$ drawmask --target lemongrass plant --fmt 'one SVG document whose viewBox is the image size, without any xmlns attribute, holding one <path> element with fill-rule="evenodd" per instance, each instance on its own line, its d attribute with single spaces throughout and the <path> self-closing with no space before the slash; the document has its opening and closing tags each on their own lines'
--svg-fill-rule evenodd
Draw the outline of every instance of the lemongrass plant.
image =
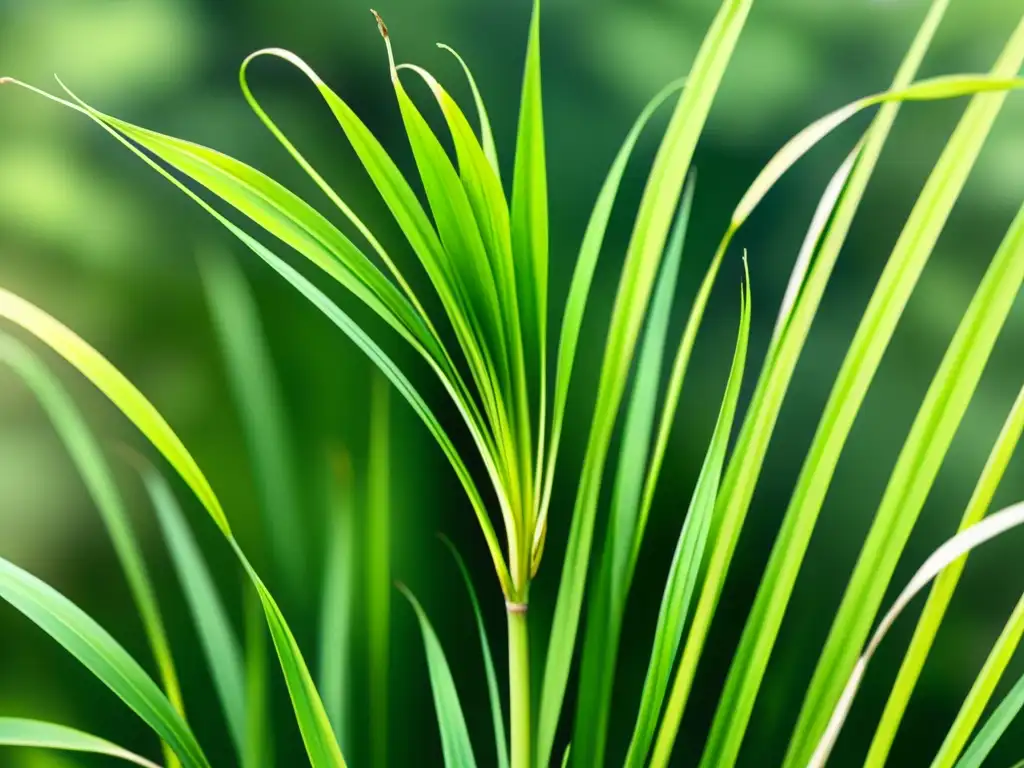
<svg viewBox="0 0 1024 768">
<path fill-rule="evenodd" d="M 784 614 L 839 457 L 897 323 L 1008 93 L 1023 86 L 1024 18 L 988 74 L 915 78 L 951 0 L 934 0 L 890 87 L 838 109 L 810 125 L 778 151 L 739 201 L 696 296 L 670 366 L 666 360 L 668 325 L 696 181 L 691 166 L 694 150 L 754 0 L 724 0 L 686 76 L 655 97 L 630 131 L 596 199 L 556 334 L 549 331 L 547 186 L 540 47 L 540 1 L 534 2 L 511 184 L 504 184 L 484 101 L 464 61 L 480 132 L 434 76 L 417 65 L 397 65 L 385 21 L 375 14 L 426 206 L 383 147 L 341 97 L 296 55 L 276 48 L 256 52 L 241 64 L 241 89 L 254 112 L 359 235 L 358 245 L 307 202 L 259 171 L 220 152 L 134 125 L 90 107 L 65 87 L 66 99 L 20 84 L 87 116 L 189 196 L 317 307 L 368 355 L 435 437 L 471 502 L 507 608 L 509 741 L 484 625 L 478 614 L 494 723 L 494 746 L 473 748 L 445 654 L 422 608 L 404 586 L 421 624 L 446 765 L 531 766 L 666 765 L 671 758 L 705 642 L 797 360 L 902 101 L 972 97 L 904 224 L 835 380 L 722 689 L 700 763 L 706 768 L 735 766 Z M 966 509 L 959 533 L 935 551 L 871 634 L 898 561 L 1024 278 L 1024 207 L 995 255 L 936 373 L 891 475 L 788 741 L 784 766 L 824 765 L 872 654 L 898 613 L 938 574 L 871 744 L 867 765 L 883 764 L 955 586 L 966 551 L 1024 520 L 1021 505 L 985 517 L 1024 425 L 1024 392 L 1013 407 Z M 780 177 L 821 139 L 866 108 L 878 112 L 824 191 L 807 232 L 749 403 L 729 451 L 747 357 L 751 298 L 749 280 L 742 285 L 736 346 L 716 425 L 668 573 L 640 701 L 612 697 L 623 616 L 691 354 L 712 286 L 737 232 Z M 156 409 L 110 364 L 70 330 L 25 300 L 0 289 L 0 313 L 69 360 L 123 411 L 190 487 L 235 551 L 264 612 L 310 761 L 316 767 L 345 765 L 326 703 L 278 605 L 234 538 L 228 517 L 202 471 Z M 655 110 L 670 100 L 676 102 L 640 200 L 609 324 L 581 472 L 565 481 L 577 491 L 562 563 L 544 565 L 549 518 L 571 512 L 550 508 L 579 333 L 609 217 L 638 138 Z M 378 239 L 263 109 L 249 85 L 249 66 L 266 56 L 285 61 L 306 75 L 329 107 L 436 291 L 445 317 L 432 315 Z M 13 565 L 1 564 L 0 594 L 50 633 L 130 705 L 164 741 L 168 758 L 190 768 L 209 765 L 184 716 L 169 663 L 160 662 L 164 691 L 104 631 L 67 601 Z M 487 475 L 478 479 L 411 380 L 373 338 L 301 273 L 225 216 L 216 201 L 232 207 L 351 291 L 427 362 L 458 410 Z M 970 741 L 1024 628 L 1024 610 L 1016 610 L 933 761 L 935 766 L 978 766 L 1024 703 L 1021 682 Z M 259 753 L 259 729 L 247 717 L 238 651 L 228 642 L 224 706 L 241 757 Z M 531 583 L 542 566 L 562 570 L 553 621 L 540 655 L 529 644 Z M 0 722 L 1 739 L 116 750 L 49 723 Z M 404 86 L 408 77 L 424 80 L 450 133 L 453 159 Z M 628 717 L 634 729 L 626 754 L 608 754 L 607 739 L 614 700 L 616 718 Z M 215 593 L 195 548 L 177 542 L 198 595 Z M 223 631 L 211 598 L 195 614 L 201 633 Z M 142 469 L 165 518 L 168 502 L 157 472 Z M 596 527 L 602 482 L 613 483 L 604 531 Z M 139 606 L 154 601 L 143 580 L 135 578 Z M 121 553 L 129 576 L 142 569 L 138 556 Z M 530 690 L 531 670 L 544 666 L 539 694 Z M 268 525 L 288 525 L 271 500 Z M 576 711 L 563 711 L 572 678 Z M 622 438 L 612 462 L 613 436 L 621 419 Z M 169 648 L 153 643 L 157 660 L 169 659 Z M 188 534 L 171 521 L 169 539 Z"/>
</svg>

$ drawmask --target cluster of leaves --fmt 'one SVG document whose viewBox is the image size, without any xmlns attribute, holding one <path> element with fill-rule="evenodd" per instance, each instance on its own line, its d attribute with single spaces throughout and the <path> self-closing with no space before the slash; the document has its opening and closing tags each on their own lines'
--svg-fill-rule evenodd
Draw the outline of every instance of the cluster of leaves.
<svg viewBox="0 0 1024 768">
<path fill-rule="evenodd" d="M 326 315 L 369 356 L 435 437 L 469 496 L 508 606 L 510 747 L 487 637 L 477 607 L 499 764 L 523 768 L 560 759 L 584 766 L 605 764 L 615 670 L 625 608 L 693 348 L 713 285 L 734 236 L 781 176 L 819 141 L 864 109 L 880 109 L 826 189 L 811 222 L 735 444 L 728 451 L 747 359 L 751 297 L 749 280 L 742 287 L 736 348 L 715 429 L 682 526 L 666 584 L 625 765 L 666 765 L 670 759 L 705 643 L 791 378 L 843 244 L 902 102 L 972 96 L 903 227 L 838 373 L 786 513 L 721 694 L 700 764 L 734 766 L 785 612 L 843 447 L 905 306 L 993 124 L 1024 61 L 1024 18 L 989 74 L 914 79 L 951 0 L 934 0 L 889 89 L 840 108 L 808 126 L 778 151 L 738 203 L 693 302 L 663 389 L 670 316 L 696 182 L 691 167 L 695 147 L 754 0 L 724 0 L 684 82 L 671 84 L 644 109 L 609 170 L 586 229 L 558 332 L 553 388 L 548 376 L 548 224 L 538 0 L 531 23 L 510 201 L 507 197 L 483 100 L 465 63 L 481 134 L 432 74 L 414 65 L 395 65 L 388 29 L 378 15 L 392 81 L 427 206 L 358 115 L 295 54 L 274 48 L 255 53 L 241 65 L 241 90 L 259 118 L 366 242 L 361 248 L 309 204 L 258 170 L 214 150 L 152 131 L 99 112 L 67 91 L 66 99 L 25 86 L 89 117 L 179 188 Z M 824 765 L 872 654 L 899 612 L 938 575 L 870 747 L 869 764 L 883 763 L 953 591 L 967 550 L 1024 521 L 1024 506 L 985 516 L 1024 426 L 1024 391 L 1008 416 L 962 520 L 961 530 L 925 563 L 871 636 L 884 594 L 1024 278 L 1024 207 L 997 251 L 941 363 L 898 458 L 796 720 L 783 765 Z M 642 195 L 610 319 L 544 666 L 538 710 L 532 710 L 527 619 L 531 580 L 542 565 L 556 465 L 583 313 L 620 183 L 642 130 L 659 107 L 674 96 L 676 103 Z M 133 421 L 196 495 L 235 552 L 264 613 L 312 765 L 344 765 L 336 734 L 344 676 L 327 652 L 320 666 L 332 671 L 318 689 L 277 603 L 238 545 L 223 509 L 201 470 L 155 408 L 110 364 L 66 327 L 16 295 L 0 290 L 0 314 L 31 333 L 77 367 Z M 0 594 L 53 635 L 122 697 L 164 740 L 169 763 L 208 765 L 182 714 L 173 667 L 140 556 L 118 513 L 110 513 L 111 484 L 101 479 L 89 484 L 106 517 L 151 637 L 164 691 L 95 623 L 54 591 L 8 563 L 0 569 Z M 248 85 L 248 66 L 259 56 L 276 56 L 304 72 L 328 105 L 435 289 L 447 322 L 443 333 L 381 243 L 262 108 Z M 199 554 L 159 475 L 145 466 L 142 472 L 186 585 L 240 756 L 260 755 L 259 704 L 245 697 L 266 687 L 255 672 L 251 681 Z M 358 297 L 427 362 L 455 404 L 486 471 L 489 489 L 480 485 L 416 386 L 371 336 L 301 273 L 227 217 L 181 178 L 190 180 L 289 246 Z M 1012 614 L 935 759 L 935 765 L 978 766 L 1024 703 L 1023 679 L 969 741 L 1024 629 L 1024 606 Z M 446 764 L 465 767 L 477 763 L 448 663 L 423 609 L 403 587 L 421 623 Z M 285 563 L 302 533 L 287 530 L 287 472 L 254 449 L 266 468 L 265 506 Z M 339 521 L 323 626 L 338 627 L 346 603 L 344 521 Z M 3 724 L 11 739 L 117 749 L 51 725 L 19 721 Z M 450 132 L 454 161 L 400 79 L 406 70 L 426 82 Z M 233 362 L 241 395 L 258 414 L 275 410 L 266 392 L 245 392 L 250 356 L 238 342 Z M 579 657 L 571 746 L 557 744 L 573 663 Z M 590 569 L 603 481 L 613 482 L 608 520 L 595 569 Z M 99 452 L 80 423 L 68 443 L 85 474 Z M 7 355 L 29 382 L 46 380 L 19 350 Z M 66 431 L 77 423 L 66 401 L 53 418 Z M 376 569 L 386 573 L 386 531 L 379 532 Z M 608 465 L 619 418 L 623 431 L 614 469 Z M 386 476 L 373 474 L 378 502 L 386 506 Z M 257 446 L 268 428 L 254 423 L 250 439 Z M 386 617 L 372 624 L 386 648 Z"/>
</svg>

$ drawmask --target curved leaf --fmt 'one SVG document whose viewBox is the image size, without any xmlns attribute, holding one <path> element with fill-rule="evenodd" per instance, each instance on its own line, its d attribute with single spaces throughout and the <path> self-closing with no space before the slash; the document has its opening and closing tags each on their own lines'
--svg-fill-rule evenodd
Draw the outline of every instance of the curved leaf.
<svg viewBox="0 0 1024 768">
<path fill-rule="evenodd" d="M 160 768 L 157 764 L 99 737 L 62 725 L 42 721 L 18 718 L 0 718 L 0 745 L 38 748 L 98 754 L 116 758 L 147 768 Z"/>
<path fill-rule="evenodd" d="M 0 597 L 40 627 L 106 685 L 149 725 L 173 750 L 186 768 L 210 768 L 210 764 L 188 725 L 145 671 L 112 636 L 72 602 L 48 585 L 5 559 L 0 558 Z"/>
<path fill-rule="evenodd" d="M 440 731 L 445 764 L 447 768 L 475 768 L 476 764 L 462 709 L 451 673 L 441 645 L 424 611 L 412 593 L 403 584 L 397 584 L 398 588 L 408 600 L 416 615 L 421 631 L 426 655 L 436 713 Z"/>
</svg>

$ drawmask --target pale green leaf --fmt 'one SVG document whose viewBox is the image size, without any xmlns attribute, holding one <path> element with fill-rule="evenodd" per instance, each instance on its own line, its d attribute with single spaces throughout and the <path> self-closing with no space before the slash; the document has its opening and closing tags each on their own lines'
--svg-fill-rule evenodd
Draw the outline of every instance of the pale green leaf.
<svg viewBox="0 0 1024 768">
<path fill-rule="evenodd" d="M 37 748 L 96 754 L 117 758 L 147 768 L 160 768 L 157 764 L 104 739 L 66 726 L 42 721 L 7 717 L 0 719 L 0 745 Z"/>
<path fill-rule="evenodd" d="M 826 725 L 806 768 L 823 768 L 847 715 L 870 660 L 888 631 L 905 608 L 933 579 L 952 563 L 962 558 L 974 548 L 1024 523 L 1024 503 L 1018 503 L 992 515 L 984 520 L 957 534 L 935 550 L 913 576 L 879 624 L 867 645 L 857 660 L 833 710 L 829 711 Z"/>
<path fill-rule="evenodd" d="M 896 564 L 980 375 L 1021 280 L 1012 276 L 1022 258 L 1014 252 L 1024 247 L 1019 220 L 1000 250 L 932 385 L 897 463 L 811 681 L 786 757 L 786 768 L 804 765 L 825 726 L 827 715 L 836 702 L 870 628 Z M 1005 99 L 1005 92 L 975 96 L 941 156 L 908 219 L 864 315 L 833 388 L 793 501 L 801 527 L 813 525 L 845 441 L 906 303 Z M 1024 62 L 1024 17 L 993 70 L 993 77 L 1015 74 Z M 1014 289 L 1007 300 L 1005 287 L 994 283 L 1001 268 Z M 995 303 L 990 309 L 983 303 L 986 295 Z"/>
<path fill-rule="evenodd" d="M 881 761 L 888 752 L 902 716 L 960 578 L 965 563 L 960 561 L 948 567 L 937 579 L 930 592 L 888 699 L 869 751 L 868 762 L 874 760 Z M 1024 389 L 1022 389 L 1008 415 L 994 445 L 961 520 L 958 530 L 964 530 L 982 519 L 989 507 L 1024 430 Z M 949 754 L 948 761 L 939 761 L 939 765 L 951 766 L 981 714 L 980 710 L 972 715 L 964 708 L 947 735 L 942 752 Z M 978 682 L 987 676 L 981 675 Z"/>
</svg>

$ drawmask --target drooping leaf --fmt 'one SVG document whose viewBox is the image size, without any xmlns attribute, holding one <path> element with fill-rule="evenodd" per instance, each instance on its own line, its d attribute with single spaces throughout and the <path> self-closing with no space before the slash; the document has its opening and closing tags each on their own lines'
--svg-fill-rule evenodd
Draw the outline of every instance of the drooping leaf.
<svg viewBox="0 0 1024 768">
<path fill-rule="evenodd" d="M 496 572 L 504 592 L 511 595 L 512 586 L 501 547 L 475 484 L 454 446 L 422 398 L 402 372 L 368 335 L 308 280 L 264 246 L 232 223 L 102 120 L 100 116 L 83 106 L 73 104 L 39 91 L 43 95 L 91 117 L 136 155 L 192 199 L 297 289 L 357 344 L 403 395 L 423 421 L 453 466 L 471 502 L 495 565 Z M 500 471 L 494 462 L 487 438 L 475 427 L 476 423 L 465 407 L 452 381 L 437 364 L 433 357 L 427 355 L 426 360 L 431 364 L 465 418 L 483 459 L 498 496 L 506 526 L 511 526 L 511 511 L 501 489 Z M 0 316 L 5 316 L 4 307 L 0 306 Z M 16 303 L 23 301 L 11 295 Z M 1 294 L 0 303 L 7 299 Z"/>
<path fill-rule="evenodd" d="M 1013 276 L 1024 244 L 1024 226 L 1019 218 L 1000 250 L 954 340 L 906 442 L 840 606 L 808 691 L 788 751 L 785 768 L 804 765 L 826 724 L 827 714 L 836 702 L 882 600 L 890 577 L 966 407 L 1021 281 Z M 910 295 L 1007 95 L 1000 92 L 975 96 L 943 152 L 910 215 L 874 293 L 833 388 L 795 498 L 800 517 L 815 518 L 854 419 Z M 1024 17 L 993 70 L 994 77 L 1015 74 L 1024 62 Z M 1013 287 L 1007 300 L 1006 288 L 995 283 L 1001 270 Z M 995 304 L 990 308 L 983 303 L 985 294 Z"/>
<path fill-rule="evenodd" d="M 4 334 L 0 334 L 0 361 L 10 365 L 33 391 L 60 435 L 100 513 L 111 539 L 140 616 L 169 702 L 184 717 L 184 705 L 169 642 L 156 596 L 140 546 L 132 529 L 126 506 L 103 451 L 74 402 L 53 373 L 24 344 Z M 170 766 L 176 765 L 176 757 L 166 744 L 165 757 Z"/>
<path fill-rule="evenodd" d="M 345 764 L 333 735 L 321 701 L 299 648 L 276 602 L 234 539 L 222 508 L 208 481 L 178 437 L 155 408 L 125 377 L 94 349 L 65 326 L 37 307 L 0 287 L 0 316 L 15 323 L 48 345 L 88 378 L 146 437 L 175 469 L 192 490 L 227 539 L 258 593 L 286 680 L 301 733 L 314 768 L 336 768 Z"/>
<path fill-rule="evenodd" d="M 0 719 L 0 745 L 22 747 L 28 747 L 97 754 L 117 758 L 147 768 L 160 768 L 157 764 L 104 739 L 82 731 L 58 724 L 36 720 L 4 717 Z"/>
<path fill-rule="evenodd" d="M 185 768 L 210 768 L 210 764 L 188 725 L 145 671 L 112 636 L 72 602 L 42 581 L 0 557 L 0 597 L 46 632 L 118 696 L 170 746 Z"/>
<path fill-rule="evenodd" d="M 731 556 L 763 464 L 769 441 L 797 361 L 838 256 L 896 114 L 898 103 L 885 103 L 863 140 L 863 145 L 785 330 L 760 378 L 723 485 L 721 502 L 727 509 L 722 519 L 730 522 L 730 538 L 722 543 L 727 561 Z M 809 540 L 827 485 L 827 478 L 808 471 L 801 480 L 776 542 L 723 692 L 702 766 L 733 766 Z M 906 93 L 941 19 L 946 3 L 940 0 L 934 4 L 895 79 L 891 93 Z M 946 80 L 921 83 L 919 95 L 934 95 Z M 833 435 L 831 423 L 818 433 L 823 441 Z M 811 513 L 797 516 L 804 496 Z M 817 462 L 822 452 L 814 447 L 807 460 Z M 708 602 L 717 603 L 718 593 L 708 593 Z M 835 403 L 843 405 L 846 400 L 837 396 Z M 949 200 L 956 198 L 951 186 Z M 944 190 L 933 184 L 933 192 Z M 931 210 L 924 203 L 920 211 Z"/>
</svg>

